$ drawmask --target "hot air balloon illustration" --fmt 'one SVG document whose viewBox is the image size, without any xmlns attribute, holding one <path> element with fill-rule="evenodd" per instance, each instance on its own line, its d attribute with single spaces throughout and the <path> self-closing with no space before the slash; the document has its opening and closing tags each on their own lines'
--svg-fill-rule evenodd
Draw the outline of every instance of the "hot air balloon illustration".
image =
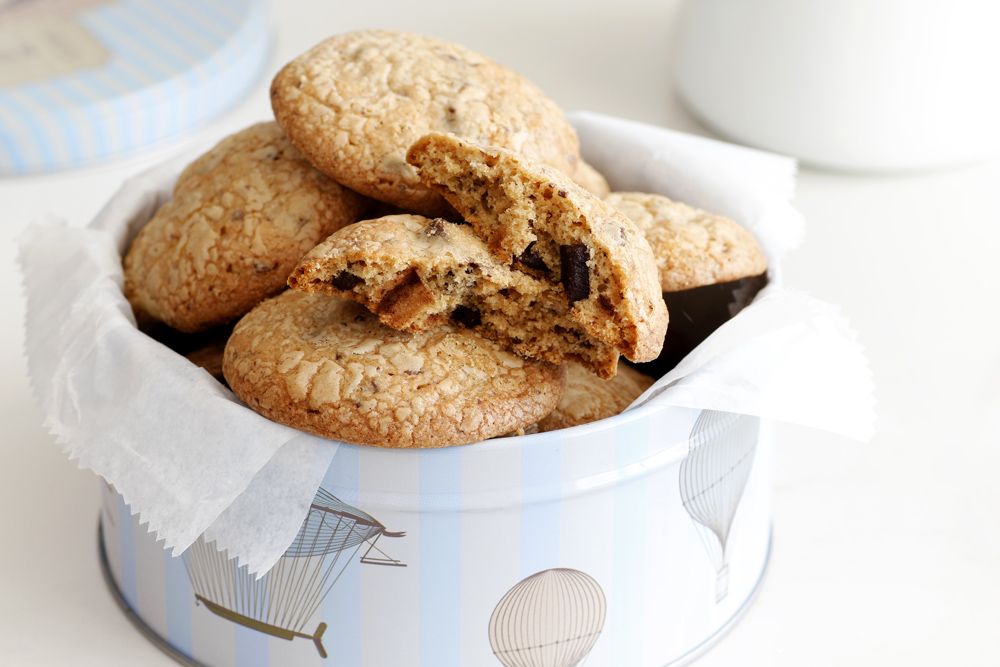
<svg viewBox="0 0 1000 667">
<path fill-rule="evenodd" d="M 751 471 L 759 433 L 759 418 L 732 413 L 702 410 L 689 436 L 689 452 L 680 467 L 679 478 L 681 499 L 685 509 L 698 526 L 700 535 L 717 573 L 716 590 L 716 602 L 721 602 L 728 593 L 728 563 L 727 544 L 733 521 Z"/>
<path fill-rule="evenodd" d="M 304 628 L 363 545 L 367 547 L 360 559 L 363 564 L 405 566 L 401 561 L 390 558 L 375 545 L 380 537 L 403 537 L 405 533 L 393 533 L 368 514 L 341 501 L 321 487 L 315 497 L 308 514 L 292 544 L 270 571 L 259 579 L 200 537 L 184 554 L 183 558 L 197 602 L 218 616 L 261 632 L 284 639 L 305 638 L 313 641 L 321 657 L 328 657 L 321 640 L 328 625 L 321 621 L 311 635 Z"/>
<path fill-rule="evenodd" d="M 586 573 L 574 569 L 558 568 L 541 571 L 522 580 L 507 592 L 493 611 L 489 623 L 489 639 L 494 654 L 505 667 L 572 667 L 579 664 L 590 652 L 602 631 L 606 614 L 606 603 L 603 591 L 597 582 Z"/>
</svg>

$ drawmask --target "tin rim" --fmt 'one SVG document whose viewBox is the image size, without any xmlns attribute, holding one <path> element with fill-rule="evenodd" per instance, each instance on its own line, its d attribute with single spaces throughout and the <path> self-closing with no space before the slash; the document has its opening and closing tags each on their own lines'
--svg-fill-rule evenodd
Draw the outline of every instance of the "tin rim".
<svg viewBox="0 0 1000 667">
<path fill-rule="evenodd" d="M 127 602 L 111 573 L 104 541 L 102 520 L 98 519 L 97 536 L 99 563 L 103 579 L 112 597 L 119 608 L 132 625 L 155 647 L 178 663 L 187 667 L 211 667 L 194 660 L 176 648 L 149 626 Z M 773 526 L 768 531 L 767 544 L 762 568 L 753 587 L 738 609 L 714 632 L 684 654 L 660 667 L 683 667 L 692 663 L 719 643 L 743 618 L 756 599 L 762 587 L 769 569 L 773 544 Z"/>
</svg>

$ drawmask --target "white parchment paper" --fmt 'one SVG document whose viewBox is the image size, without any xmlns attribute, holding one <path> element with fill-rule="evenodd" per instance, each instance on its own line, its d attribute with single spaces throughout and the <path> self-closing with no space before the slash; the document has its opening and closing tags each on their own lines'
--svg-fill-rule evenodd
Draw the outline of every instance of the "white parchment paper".
<svg viewBox="0 0 1000 667">
<path fill-rule="evenodd" d="M 804 223 L 791 204 L 796 166 L 793 159 L 651 126 L 586 112 L 571 114 L 584 148 L 584 157 L 608 177 L 613 189 L 656 192 L 732 218 L 753 232 L 768 257 L 772 283 L 759 294 L 755 302 L 715 332 L 629 407 L 637 407 L 648 402 L 750 414 L 827 430 L 860 440 L 868 440 L 874 431 L 875 411 L 873 380 L 863 348 L 838 307 L 781 286 L 780 261 L 802 238 Z"/>
<path fill-rule="evenodd" d="M 205 371 L 137 330 L 131 309 L 122 293 L 121 255 L 131 238 L 168 196 L 178 172 L 195 156 L 186 155 L 127 181 L 86 229 L 57 224 L 32 225 L 21 239 L 20 257 L 27 301 L 25 345 L 32 387 L 41 405 L 47 428 L 73 460 L 105 477 L 176 556 L 203 534 L 256 572 L 267 572 L 294 538 L 337 447 L 337 443 L 298 432 L 254 414 Z"/>
<path fill-rule="evenodd" d="M 138 331 L 122 290 L 121 255 L 130 240 L 169 194 L 176 175 L 195 156 L 185 155 L 127 181 L 89 226 L 82 229 L 60 224 L 32 224 L 22 237 L 20 254 L 26 299 L 26 350 L 32 386 L 44 412 L 46 426 L 71 458 L 107 479 L 175 555 L 203 534 L 256 573 L 267 572 L 292 541 L 323 476 L 336 453 L 338 444 L 273 423 L 249 410 L 205 371 Z M 636 402 L 651 400 L 677 405 L 746 412 L 829 429 L 862 438 L 871 433 L 873 417 L 871 381 L 864 356 L 843 319 L 831 305 L 771 285 L 755 303 L 722 328 Z M 573 114 L 588 160 L 608 176 L 615 188 L 658 192 L 733 217 L 755 233 L 770 258 L 773 276 L 779 275 L 780 257 L 800 239 L 803 224 L 790 204 L 796 165 L 790 160 L 705 139 L 588 113 Z"/>
</svg>

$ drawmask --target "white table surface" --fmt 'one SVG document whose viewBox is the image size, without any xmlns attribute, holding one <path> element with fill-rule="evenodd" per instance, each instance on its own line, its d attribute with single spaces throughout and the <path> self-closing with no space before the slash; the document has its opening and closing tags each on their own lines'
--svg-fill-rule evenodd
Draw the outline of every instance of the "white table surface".
<svg viewBox="0 0 1000 667">
<path fill-rule="evenodd" d="M 808 238 L 786 264 L 787 283 L 843 305 L 867 345 L 878 385 L 880 419 L 876 438 L 867 446 L 798 428 L 780 428 L 775 495 L 775 552 L 763 590 L 742 623 L 696 664 L 708 667 L 727 665 L 1000 665 L 1000 483 L 1000 319 L 996 305 L 1000 259 L 1000 160 L 944 172 L 892 177 L 863 177 L 802 170 L 796 203 L 809 222 Z M 0 426 L 4 448 L 0 474 L 0 665 L 173 665 L 131 628 L 106 592 L 96 563 L 95 530 L 98 507 L 94 477 L 66 460 L 40 427 L 40 414 L 30 398 L 22 352 L 22 306 L 13 240 L 28 221 L 54 215 L 83 225 L 127 176 L 163 158 L 161 153 L 88 170 L 0 181 Z M 677 2 L 632 0 L 614 2 L 517 0 L 498 3 L 382 0 L 368 3 L 275 3 L 277 44 L 272 70 L 329 33 L 360 27 L 391 27 L 435 34 L 460 41 L 526 73 L 567 109 L 592 109 L 707 135 L 678 104 L 670 88 L 671 25 Z M 202 144 L 269 114 L 265 82 L 226 118 L 189 139 Z"/>
</svg>

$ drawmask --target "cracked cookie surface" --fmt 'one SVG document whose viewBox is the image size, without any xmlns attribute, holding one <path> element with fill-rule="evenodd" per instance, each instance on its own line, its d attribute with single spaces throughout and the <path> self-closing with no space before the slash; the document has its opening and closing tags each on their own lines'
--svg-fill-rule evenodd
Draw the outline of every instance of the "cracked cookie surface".
<svg viewBox="0 0 1000 667">
<path fill-rule="evenodd" d="M 444 214 L 448 210 L 440 196 L 422 184 L 405 158 L 406 151 L 417 138 L 431 131 L 449 132 L 523 153 L 572 175 L 579 169 L 579 143 L 575 132 L 557 105 L 524 77 L 460 45 L 429 37 L 393 31 L 360 31 L 330 37 L 286 65 L 273 79 L 270 99 L 275 116 L 290 138 L 319 169 L 354 190 L 407 210 L 432 215 Z M 581 176 L 593 180 L 588 171 Z"/>
<path fill-rule="evenodd" d="M 290 290 L 257 306 L 238 323 L 225 349 L 224 375 L 235 393 L 253 409 L 272 420 L 328 438 L 384 447 L 434 447 L 470 443 L 526 428 L 554 409 L 563 391 L 564 369 L 548 363 L 526 361 L 477 335 L 446 324 L 423 333 L 404 333 L 384 326 L 360 304 L 323 294 L 311 294 Z"/>
<path fill-rule="evenodd" d="M 633 361 L 654 359 L 660 352 L 669 317 L 661 295 L 655 261 L 645 237 L 628 218 L 557 171 L 501 148 L 482 146 L 449 134 L 428 134 L 415 143 L 408 152 L 408 161 L 417 167 L 422 180 L 439 191 L 462 216 L 498 260 L 532 276 L 561 285 L 569 302 L 572 317 L 585 325 L 589 333 Z"/>
<path fill-rule="evenodd" d="M 673 292 L 736 280 L 765 273 L 767 269 L 767 260 L 752 234 L 733 220 L 707 212 L 657 194 L 634 192 L 613 192 L 605 200 L 630 218 L 643 232 L 653 251 L 659 272 L 660 285 L 663 292 Z"/>
<path fill-rule="evenodd" d="M 356 223 L 336 232 L 304 256 L 289 277 L 289 285 L 298 290 L 332 294 L 357 301 L 379 316 L 382 323 L 399 330 L 423 331 L 449 323 L 475 331 L 522 356 L 557 363 L 573 359 L 605 378 L 614 375 L 620 351 L 596 337 L 589 319 L 579 317 L 581 311 L 572 307 L 561 284 L 534 277 L 498 261 L 468 225 L 411 215 L 395 215 Z"/>
<path fill-rule="evenodd" d="M 572 175 L 572 179 L 579 185 L 592 194 L 600 198 L 606 197 L 611 191 L 607 180 L 600 172 L 588 163 L 581 159 L 578 165 L 576 172 Z"/>
<path fill-rule="evenodd" d="M 566 386 L 563 396 L 555 410 L 538 422 L 538 432 L 543 432 L 567 428 L 607 418 L 620 413 L 654 383 L 653 379 L 624 364 L 620 366 L 615 377 L 607 380 L 599 378 L 575 364 L 566 364 Z"/>
<path fill-rule="evenodd" d="M 303 254 L 335 230 L 358 219 L 369 201 L 336 183 L 313 168 L 273 122 L 256 124 L 227 138 L 189 165 L 176 180 L 172 199 L 163 204 L 133 242 L 124 260 L 125 293 L 135 309 L 184 332 L 200 331 L 233 320 L 249 310 L 259 301 L 284 289 L 288 274 Z"/>
</svg>

